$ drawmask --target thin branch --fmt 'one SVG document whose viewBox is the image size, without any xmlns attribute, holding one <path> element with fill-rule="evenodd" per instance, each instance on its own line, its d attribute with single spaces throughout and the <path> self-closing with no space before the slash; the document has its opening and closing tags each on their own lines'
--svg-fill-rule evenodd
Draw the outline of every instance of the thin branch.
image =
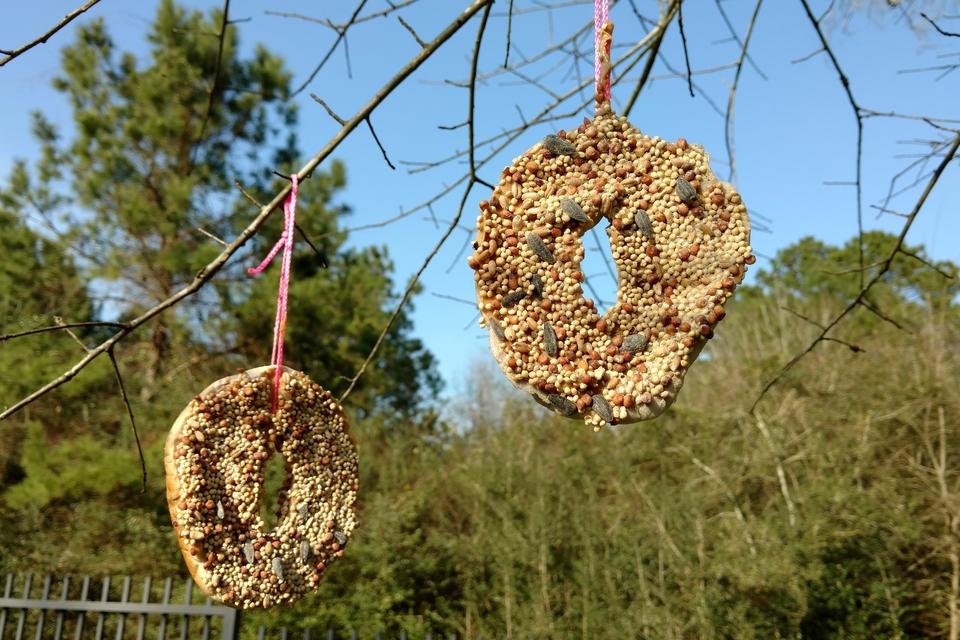
<svg viewBox="0 0 960 640">
<path fill-rule="evenodd" d="M 393 170 L 396 170 L 396 166 L 391 162 L 385 149 L 376 133 L 371 121 L 369 117 L 365 119 L 368 127 L 388 166 Z"/>
<path fill-rule="evenodd" d="M 901 250 L 901 253 L 915 259 L 936 272 L 946 279 L 955 279 L 955 276 L 947 272 L 915 253 L 905 250 Z"/>
<path fill-rule="evenodd" d="M 902 324 L 898 322 L 891 317 L 883 313 L 876 305 L 871 302 L 864 296 L 864 298 L 860 300 L 860 305 L 875 315 L 882 320 L 883 320 L 902 331 L 906 331 Z"/>
<path fill-rule="evenodd" d="M 0 342 L 27 336 L 75 328 L 100 327 L 107 327 L 123 329 L 128 327 L 128 323 L 94 321 L 87 322 L 61 323 L 51 326 L 43 327 L 10 334 L 0 335 Z"/>
<path fill-rule="evenodd" d="M 477 306 L 475 301 L 465 299 L 450 295 L 431 292 L 432 297 L 433 296 L 441 299 L 445 299 L 468 305 L 472 307 Z"/>
<path fill-rule="evenodd" d="M 314 79 L 332 55 L 342 40 L 344 39 L 348 29 L 354 24 L 359 14 L 368 0 L 361 0 L 348 22 L 343 27 L 334 27 L 338 34 L 333 44 L 318 64 L 309 75 L 307 79 L 291 94 L 291 98 L 300 94 Z"/>
<path fill-rule="evenodd" d="M 796 311 L 784 306 L 779 307 L 800 319 L 821 329 L 825 329 L 823 325 Z M 833 342 L 844 345 L 852 351 L 856 353 L 864 352 L 865 350 L 857 345 L 840 339 L 829 337 L 825 337 L 824 340 Z"/>
<path fill-rule="evenodd" d="M 345 402 L 372 361 L 417 284 L 422 274 L 458 225 L 471 190 L 476 182 L 476 169 L 474 153 L 474 126 L 475 92 L 479 54 L 493 0 L 481 0 L 473 5 L 482 4 L 484 8 L 477 34 L 471 67 L 469 89 L 468 124 L 468 140 L 470 151 L 470 179 L 465 188 L 455 217 L 444 233 L 424 260 L 417 272 L 410 280 L 401 298 L 364 361 L 354 376 L 350 379 L 350 383 L 340 398 L 341 403 Z"/>
<path fill-rule="evenodd" d="M 419 0 L 405 0 L 402 2 L 388 2 L 388 8 L 358 17 L 350 23 L 338 25 L 325 18 L 316 18 L 293 12 L 285 12 L 266 10 L 264 14 L 282 17 L 294 18 L 324 25 L 335 31 L 339 31 L 351 24 L 355 25 L 388 15 L 417 2 Z"/>
<path fill-rule="evenodd" d="M 863 118 L 860 107 L 853 95 L 848 77 L 844 73 L 821 28 L 819 20 L 815 17 L 809 5 L 807 0 L 799 0 L 820 41 L 824 51 L 829 57 L 842 85 L 852 109 L 857 126 L 856 161 L 856 197 L 858 233 L 858 246 L 859 262 L 862 270 L 864 262 L 862 207 L 862 160 L 863 138 Z M 861 272 L 860 287 L 864 286 L 864 280 Z"/>
<path fill-rule="evenodd" d="M 130 403 L 127 394 L 121 373 L 112 347 L 107 350 L 107 354 L 112 364 L 123 402 L 127 410 L 139 457 L 141 468 L 141 491 L 145 493 L 147 482 L 147 474 L 145 460 L 137 427 L 135 421 L 134 414 Z"/>
<path fill-rule="evenodd" d="M 199 290 L 220 271 L 233 254 L 253 236 L 286 198 L 291 188 L 289 184 L 283 187 L 256 217 L 224 251 L 199 271 L 193 281 L 125 325 L 115 334 L 95 348 L 62 374 L 7 408 L 0 415 L 0 420 L 6 419 L 39 398 L 71 380 L 90 363 L 145 323 Z M 364 105 L 323 148 L 300 169 L 298 176 L 303 179 L 310 175 L 375 108 L 382 102 L 480 10 L 489 7 L 490 0 L 476 0 L 467 9 L 453 20 L 426 48 L 419 52 Z"/>
<path fill-rule="evenodd" d="M 746 34 L 743 40 L 741 51 L 737 63 L 733 81 L 729 93 L 727 111 L 725 121 L 725 137 L 729 163 L 729 181 L 735 181 L 736 175 L 736 164 L 734 151 L 733 134 L 734 103 L 739 80 L 750 41 L 763 0 L 757 0 Z"/>
<path fill-rule="evenodd" d="M 224 0 L 220 30 L 218 37 L 218 49 L 213 78 L 210 89 L 208 101 L 202 123 L 201 129 L 197 141 L 202 142 L 204 136 L 213 110 L 217 94 L 216 88 L 220 78 L 222 66 L 222 62 L 226 31 L 229 24 L 229 10 L 230 0 Z"/>
<path fill-rule="evenodd" d="M 507 19 L 506 44 L 503 68 L 506 69 L 508 68 L 509 57 L 511 45 L 512 25 L 514 6 L 514 0 L 509 0 Z"/>
<path fill-rule="evenodd" d="M 54 319 L 58 326 L 62 326 L 65 331 L 86 353 L 89 349 L 70 327 L 64 327 L 63 325 L 65 324 L 62 318 L 58 316 L 54 316 Z"/>
<path fill-rule="evenodd" d="M 676 13 L 679 6 L 679 0 L 674 0 L 658 24 L 649 49 L 647 61 L 635 86 L 634 89 L 623 110 L 624 116 L 629 116 L 632 109 L 642 90 L 646 85 L 659 54 L 660 47 L 666 33 L 670 22 Z"/>
<path fill-rule="evenodd" d="M 333 111 L 331 107 L 328 106 L 326 102 L 314 93 L 309 93 L 310 97 L 322 106 L 333 119 L 341 126 L 345 124 L 345 120 Z"/>
<path fill-rule="evenodd" d="M 211 239 L 222 246 L 227 247 L 228 243 L 217 236 L 209 232 L 202 227 L 196 227 L 196 231 L 197 231 Z"/>
<path fill-rule="evenodd" d="M 424 42 L 418 35 L 411 25 L 408 24 L 401 16 L 397 16 L 397 20 L 399 21 L 401 25 L 405 27 L 419 45 L 422 47 L 426 46 Z"/>
<path fill-rule="evenodd" d="M 934 29 L 942 35 L 949 37 L 955 37 L 960 38 L 960 33 L 946 31 L 937 25 L 936 22 L 929 17 L 923 12 L 919 14 L 932 25 Z"/>
<path fill-rule="evenodd" d="M 716 6 L 735 43 L 741 46 L 741 49 L 745 50 L 746 46 L 741 40 L 733 26 L 723 7 L 723 0 L 715 0 Z M 755 62 L 750 54 L 746 54 L 745 59 L 763 80 L 768 80 L 766 75 Z"/>
<path fill-rule="evenodd" d="M 751 407 L 751 413 L 755 412 L 758 405 L 768 391 L 784 377 L 793 367 L 816 347 L 820 342 L 825 341 L 828 333 L 858 306 L 863 305 L 867 295 L 875 284 L 889 271 L 894 260 L 899 253 L 903 253 L 903 244 L 906 236 L 932 190 L 939 180 L 942 174 L 955 157 L 960 146 L 960 136 L 957 136 L 942 161 L 934 171 L 930 179 L 905 222 L 894 246 L 877 272 L 861 289 L 857 296 L 823 328 L 813 341 L 801 352 L 796 355 L 782 367 L 778 373 L 766 383 Z"/>
<path fill-rule="evenodd" d="M 682 46 L 687 73 L 687 78 L 688 90 L 691 97 L 695 97 L 692 80 L 691 68 L 687 43 L 685 33 L 683 20 L 682 7 L 683 0 L 678 3 L 678 12 L 677 17 Z"/>
<path fill-rule="evenodd" d="M 325 253 L 318 248 L 298 223 L 295 223 L 295 230 L 300 233 L 302 238 L 320 259 L 322 268 L 329 268 L 329 261 Z"/>
<path fill-rule="evenodd" d="M 51 29 L 39 37 L 15 50 L 4 50 L 0 49 L 0 54 L 7 56 L 0 60 L 0 68 L 12 60 L 38 45 L 46 43 L 51 37 L 77 17 L 97 4 L 101 0 L 88 0 L 85 4 L 65 15 L 64 18 Z"/>
</svg>

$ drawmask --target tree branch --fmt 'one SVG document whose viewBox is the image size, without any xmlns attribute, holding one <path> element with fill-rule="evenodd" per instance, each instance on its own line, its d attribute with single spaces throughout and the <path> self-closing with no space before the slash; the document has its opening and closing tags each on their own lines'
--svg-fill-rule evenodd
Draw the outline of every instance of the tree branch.
<svg viewBox="0 0 960 640">
<path fill-rule="evenodd" d="M 38 45 L 46 43 L 51 37 L 77 17 L 97 4 L 101 0 L 88 0 L 85 4 L 65 15 L 61 21 L 51 29 L 41 36 L 17 49 L 13 50 L 0 50 L 0 54 L 7 56 L 0 60 L 0 68 L 12 60 Z"/>
<path fill-rule="evenodd" d="M 133 411 L 128 398 L 123 380 L 114 352 L 113 347 L 106 351 L 111 362 L 120 391 L 123 402 L 127 410 L 139 457 L 141 468 L 141 492 L 146 492 L 147 474 L 145 460 L 135 420 Z"/>
<path fill-rule="evenodd" d="M 893 248 L 882 263 L 878 271 L 861 289 L 855 299 L 851 302 L 827 324 L 823 326 L 820 332 L 806 348 L 788 361 L 773 378 L 766 383 L 751 407 L 750 412 L 754 413 L 758 405 L 768 391 L 784 377 L 791 369 L 820 343 L 827 340 L 827 334 L 850 313 L 858 306 L 863 305 L 866 297 L 872 288 L 890 269 L 894 260 L 899 253 L 904 253 L 903 244 L 906 236 L 929 195 L 945 170 L 955 157 L 960 146 L 960 134 L 954 140 L 941 162 L 934 171 L 930 179 L 906 220 Z"/>
</svg>

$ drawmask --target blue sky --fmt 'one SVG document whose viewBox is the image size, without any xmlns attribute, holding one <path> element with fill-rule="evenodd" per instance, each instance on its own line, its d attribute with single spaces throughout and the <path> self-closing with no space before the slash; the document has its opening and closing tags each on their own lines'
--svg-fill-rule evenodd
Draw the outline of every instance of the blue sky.
<svg viewBox="0 0 960 640">
<path fill-rule="evenodd" d="M 760 266 L 779 249 L 808 234 L 839 244 L 857 233 L 854 188 L 825 184 L 853 180 L 856 121 L 836 76 L 824 54 L 796 63 L 820 47 L 798 1 L 766 0 L 760 13 L 749 52 L 766 79 L 748 65 L 742 72 L 735 110 L 736 185 L 751 211 L 762 215 L 769 230 L 752 235 Z M 876 2 L 873 8 L 827 22 L 827 35 L 863 108 L 960 119 L 960 69 L 937 81 L 936 73 L 904 71 L 960 61 L 960 40 L 939 37 L 912 11 L 912 21 Z M 393 161 L 432 161 L 466 148 L 466 130 L 440 131 L 436 126 L 464 121 L 468 94 L 441 81 L 465 79 L 476 30 L 475 20 L 452 39 L 372 116 L 378 133 Z M 413 316 L 418 334 L 439 359 L 441 372 L 453 391 L 463 382 L 467 368 L 489 357 L 471 307 L 436 295 L 473 299 L 472 277 L 464 258 L 454 260 L 468 234 L 457 230 L 427 270 Z M 684 79 L 671 76 L 661 61 L 631 115 L 631 122 L 649 134 L 703 144 L 712 155 L 716 174 L 727 177 L 723 118 L 709 103 L 725 108 L 733 69 L 697 75 L 697 97 L 689 98 Z M 380 221 L 427 200 L 465 173 L 463 164 L 453 163 L 411 175 L 403 165 L 391 171 L 367 131 L 360 127 L 334 154 L 347 164 L 349 186 L 340 196 L 354 211 L 343 223 L 352 227 Z M 344 117 L 352 114 L 419 49 L 410 34 L 392 17 L 356 25 L 349 37 L 352 77 L 348 77 L 344 54 L 339 50 L 309 87 Z M 36 149 L 29 136 L 29 112 L 40 108 L 56 121 L 69 121 L 67 105 L 49 86 L 58 69 L 58 49 L 73 38 L 74 24 L 0 70 L 0 175 L 6 175 L 15 157 L 35 157 Z M 265 14 L 265 8 L 345 21 L 354 3 L 233 0 L 230 15 L 251 20 L 236 25 L 245 50 L 260 42 L 285 57 L 298 85 L 332 44 L 335 34 L 323 25 Z M 891 177 L 909 165 L 927 141 L 940 136 L 924 122 L 872 117 L 866 122 L 864 152 L 864 219 L 866 227 L 899 230 L 900 218 L 877 215 L 869 206 L 883 201 Z M 956 162 L 930 197 L 908 239 L 939 259 L 960 260 L 960 182 Z M 592 5 L 556 0 L 554 12 L 534 11 L 530 0 L 515 0 L 512 60 L 533 55 L 592 20 Z M 519 123 L 518 107 L 529 118 L 551 101 L 546 92 L 501 74 L 479 84 L 477 98 L 477 138 L 482 139 Z M 395 282 L 404 283 L 442 233 L 423 211 L 390 226 L 352 233 L 350 243 L 386 245 L 396 265 Z M 733 63 L 739 55 L 713 2 L 696 0 L 685 4 L 685 27 L 693 69 L 708 69 Z M 144 35 L 156 5 L 155 0 L 104 0 L 75 24 L 102 15 L 119 47 L 144 54 Z M 0 28 L 0 48 L 12 48 L 44 31 L 79 1 L 41 0 L 4 6 Z M 465 0 L 423 0 L 400 13 L 427 41 L 469 3 Z M 297 100 L 301 104 L 300 144 L 306 161 L 336 132 L 337 126 L 304 92 Z M 555 128 L 574 126 L 588 111 L 557 124 L 534 127 L 481 169 L 480 176 L 494 183 L 501 167 Z M 481 72 L 494 71 L 504 59 L 507 2 L 496 3 L 481 56 Z M 617 52 L 635 43 L 645 33 L 625 0 L 612 8 Z M 593 72 L 589 65 L 565 64 L 543 77 L 548 90 L 563 94 Z M 754 1 L 725 0 L 723 5 L 739 34 L 744 34 Z M 598 254 L 589 250 L 585 270 L 605 293 L 613 287 Z M 661 50 L 671 67 L 684 67 L 679 35 L 674 24 Z M 463 192 L 457 189 L 432 207 L 438 219 L 449 221 Z M 624 105 L 642 63 L 613 91 L 615 108 Z M 486 188 L 473 190 L 462 222 L 471 227 Z M 960 15 L 960 2 L 926 3 L 932 16 Z M 908 211 L 920 192 L 915 188 L 892 200 L 889 207 Z M 658 4 L 652 0 L 634 0 L 639 10 L 655 18 Z M 960 32 L 960 19 L 940 18 L 942 28 Z M 187 5 L 205 8 L 221 5 L 218 1 L 188 0 Z M 365 13 L 386 7 L 384 0 L 370 0 Z M 907 185 L 923 172 L 913 168 L 902 179 Z M 816 12 L 829 3 L 811 0 Z"/>
</svg>

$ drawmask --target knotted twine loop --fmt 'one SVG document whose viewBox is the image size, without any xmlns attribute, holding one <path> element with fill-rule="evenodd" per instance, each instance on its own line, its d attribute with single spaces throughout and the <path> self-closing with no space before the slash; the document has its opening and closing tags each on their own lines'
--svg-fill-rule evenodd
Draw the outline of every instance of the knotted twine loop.
<svg viewBox="0 0 960 640">
<path fill-rule="evenodd" d="M 295 227 L 295 216 L 298 186 L 298 175 L 292 174 L 290 178 L 292 183 L 291 190 L 283 204 L 284 216 L 284 229 L 280 237 L 267 256 L 257 267 L 247 269 L 248 275 L 256 275 L 262 272 L 271 262 L 281 248 L 283 249 L 280 278 L 278 291 L 271 360 L 271 365 L 275 365 L 275 370 L 272 403 L 272 411 L 276 412 L 278 404 L 278 397 L 283 361 L 283 350 L 288 301 L 291 260 Z"/>
<path fill-rule="evenodd" d="M 595 98 L 597 112 L 610 103 L 611 89 L 610 79 L 611 69 L 610 55 L 611 51 L 613 25 L 609 20 L 609 0 L 595 0 Z"/>
</svg>

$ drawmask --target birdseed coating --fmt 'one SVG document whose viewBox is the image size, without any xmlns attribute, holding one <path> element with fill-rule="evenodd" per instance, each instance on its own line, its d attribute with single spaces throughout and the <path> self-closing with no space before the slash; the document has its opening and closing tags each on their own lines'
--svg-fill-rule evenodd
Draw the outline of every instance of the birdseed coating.
<svg viewBox="0 0 960 640">
<path fill-rule="evenodd" d="M 300 372 L 284 368 L 276 413 L 271 412 L 274 368 L 269 365 L 217 381 L 192 400 L 177 419 L 167 441 L 166 461 L 168 506 L 187 565 L 200 587 L 211 597 L 237 608 L 254 608 L 294 602 L 316 588 L 325 569 L 344 553 L 344 548 L 356 525 L 355 501 L 359 487 L 357 453 L 341 408 L 331 395 Z M 260 514 L 265 466 L 271 455 L 282 454 L 288 475 L 278 497 L 276 526 L 268 532 Z"/>
<path fill-rule="evenodd" d="M 738 193 L 714 177 L 704 150 L 681 139 L 674 143 L 644 135 L 603 104 L 592 122 L 586 119 L 578 129 L 545 138 L 507 166 L 490 199 L 481 201 L 476 237 L 468 264 L 474 271 L 481 325 L 489 327 L 493 355 L 514 385 L 532 394 L 542 405 L 599 429 L 605 424 L 627 423 L 656 417 L 674 401 L 687 371 L 725 313 L 723 305 L 755 259 L 751 253 L 747 212 Z M 580 237 L 604 218 L 619 281 L 616 303 L 602 317 L 583 293 L 580 265 L 585 253 Z"/>
</svg>

